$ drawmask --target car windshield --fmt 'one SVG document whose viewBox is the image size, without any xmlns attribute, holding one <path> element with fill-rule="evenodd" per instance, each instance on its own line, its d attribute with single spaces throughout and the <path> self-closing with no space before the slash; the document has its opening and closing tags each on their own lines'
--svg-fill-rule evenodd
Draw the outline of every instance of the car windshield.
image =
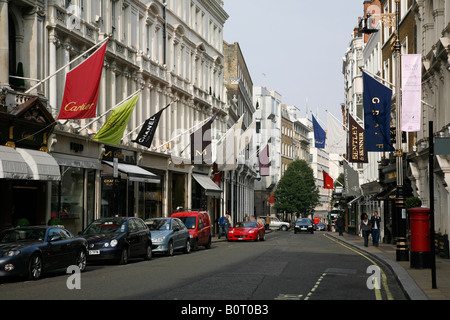
<svg viewBox="0 0 450 320">
<path fill-rule="evenodd" d="M 101 219 L 91 223 L 83 232 L 83 234 L 87 235 L 88 234 L 101 234 L 118 233 L 122 233 L 126 231 L 126 219 L 122 219 L 106 220 Z"/>
<path fill-rule="evenodd" d="M 170 230 L 170 220 L 168 219 L 150 219 L 145 221 L 149 229 L 154 231 L 157 230 L 163 231 L 164 230 Z"/>
<path fill-rule="evenodd" d="M 257 223 L 255 222 L 240 222 L 238 223 L 237 223 L 235 227 L 238 228 L 257 228 Z"/>
<path fill-rule="evenodd" d="M 44 239 L 45 233 L 45 229 L 39 229 L 33 228 L 27 229 L 23 228 L 25 229 L 16 229 L 6 230 L 1 233 L 0 234 L 0 243 L 14 242 L 21 241 L 43 241 Z"/>
<path fill-rule="evenodd" d="M 188 229 L 195 229 L 196 227 L 196 217 L 194 216 L 187 216 L 183 217 L 178 217 L 185 225 Z"/>
<path fill-rule="evenodd" d="M 297 223 L 304 224 L 309 224 L 310 222 L 310 220 L 306 218 L 302 218 L 304 219 L 299 219 L 298 218 Z"/>
</svg>

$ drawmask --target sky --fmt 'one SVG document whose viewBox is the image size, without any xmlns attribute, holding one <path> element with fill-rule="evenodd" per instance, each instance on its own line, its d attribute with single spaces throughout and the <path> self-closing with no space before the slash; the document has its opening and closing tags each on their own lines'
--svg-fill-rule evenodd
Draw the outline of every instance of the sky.
<svg viewBox="0 0 450 320">
<path fill-rule="evenodd" d="M 297 0 L 224 0 L 224 8 L 229 17 L 224 26 L 224 40 L 228 43 L 238 42 L 240 46 L 254 85 L 277 91 L 282 97 L 282 104 L 296 106 L 301 112 L 302 116 L 306 116 L 306 105 L 308 105 L 308 118 L 311 118 L 311 111 L 318 114 L 319 123 L 326 129 L 327 117 L 326 109 L 338 119 L 342 119 L 341 105 L 344 101 L 344 78 L 342 72 L 343 58 L 350 44 L 353 29 L 358 23 L 358 17 L 363 16 L 363 0 L 332 1 L 328 0 L 317 1 Z"/>
</svg>

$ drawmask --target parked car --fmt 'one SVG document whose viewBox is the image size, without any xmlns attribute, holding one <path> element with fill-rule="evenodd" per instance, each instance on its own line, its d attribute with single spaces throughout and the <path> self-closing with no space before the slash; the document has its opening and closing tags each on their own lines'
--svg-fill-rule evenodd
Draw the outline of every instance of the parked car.
<svg viewBox="0 0 450 320">
<path fill-rule="evenodd" d="M 164 253 L 167 255 L 172 256 L 175 250 L 179 250 L 182 249 L 185 253 L 189 253 L 191 250 L 190 235 L 188 230 L 182 221 L 177 218 L 152 218 L 145 220 L 145 222 L 150 230 L 152 239 L 153 251 L 155 253 Z"/>
<path fill-rule="evenodd" d="M 274 229 L 279 230 L 286 231 L 290 228 L 290 224 L 286 222 L 280 220 L 276 217 L 270 216 L 261 216 L 262 219 L 267 220 L 267 217 L 270 221 L 269 226 L 270 229 Z"/>
<path fill-rule="evenodd" d="M 238 240 L 240 241 L 247 240 L 260 241 L 258 240 L 265 241 L 265 230 L 264 226 L 255 222 L 237 222 L 234 227 L 231 227 L 228 231 L 228 241 Z"/>
<path fill-rule="evenodd" d="M 78 266 L 80 272 L 84 271 L 86 267 L 87 243 L 85 239 L 75 237 L 68 231 L 63 228 L 51 226 L 30 226 L 4 230 L 0 234 L 0 276 L 10 276 L 17 275 L 28 276 L 29 279 L 36 280 L 40 278 L 44 272 L 59 269 L 66 268 L 72 265 Z"/>
<path fill-rule="evenodd" d="M 197 251 L 199 246 L 204 246 L 207 250 L 211 245 L 211 225 L 208 213 L 204 211 L 185 211 L 183 212 L 177 212 L 172 214 L 171 217 L 176 217 L 180 219 L 185 225 L 189 231 L 190 235 L 191 243 L 191 248 Z"/>
<path fill-rule="evenodd" d="M 152 244 L 150 231 L 142 219 L 133 217 L 114 217 L 110 218 L 104 218 L 93 221 L 81 234 L 88 242 L 88 262 L 107 260 L 113 260 L 120 264 L 128 264 L 128 258 L 141 257 L 149 261 L 152 257 Z"/>
<path fill-rule="evenodd" d="M 320 231 L 325 231 L 326 229 L 326 225 L 323 223 L 316 223 L 314 227 L 315 227 L 315 230 Z"/>
<path fill-rule="evenodd" d="M 306 232 L 310 232 L 312 235 L 314 232 L 314 228 L 311 219 L 307 218 L 298 218 L 295 223 L 294 229 L 294 233 L 302 232 L 302 231 Z"/>
</svg>

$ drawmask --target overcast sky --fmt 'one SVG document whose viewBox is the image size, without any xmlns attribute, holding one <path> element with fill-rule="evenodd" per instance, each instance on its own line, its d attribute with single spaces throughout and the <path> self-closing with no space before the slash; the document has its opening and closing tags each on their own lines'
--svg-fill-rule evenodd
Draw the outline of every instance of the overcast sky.
<svg viewBox="0 0 450 320">
<path fill-rule="evenodd" d="M 239 42 L 242 51 L 253 82 L 254 86 L 264 86 L 281 94 L 283 104 L 297 106 L 305 116 L 306 100 L 310 111 L 319 112 L 320 125 L 327 122 L 325 109 L 340 119 L 342 119 L 340 108 L 340 104 L 344 102 L 344 80 L 342 72 L 342 60 L 350 43 L 353 29 L 357 24 L 358 18 L 363 15 L 363 0 L 332 1 L 328 0 L 318 1 L 296 0 L 224 0 L 224 8 L 230 17 L 224 25 L 224 40 L 229 43 Z"/>
</svg>

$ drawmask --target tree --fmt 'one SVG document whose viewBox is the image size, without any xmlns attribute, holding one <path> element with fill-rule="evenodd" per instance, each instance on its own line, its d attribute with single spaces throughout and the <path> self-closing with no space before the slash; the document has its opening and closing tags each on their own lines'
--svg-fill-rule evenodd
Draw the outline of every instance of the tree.
<svg viewBox="0 0 450 320">
<path fill-rule="evenodd" d="M 307 214 L 319 204 L 319 191 L 316 185 L 313 170 L 305 160 L 296 160 L 289 165 L 284 175 L 280 180 L 275 191 L 275 208 L 283 211 L 292 212 L 297 212 L 297 216 L 300 214 Z"/>
</svg>

